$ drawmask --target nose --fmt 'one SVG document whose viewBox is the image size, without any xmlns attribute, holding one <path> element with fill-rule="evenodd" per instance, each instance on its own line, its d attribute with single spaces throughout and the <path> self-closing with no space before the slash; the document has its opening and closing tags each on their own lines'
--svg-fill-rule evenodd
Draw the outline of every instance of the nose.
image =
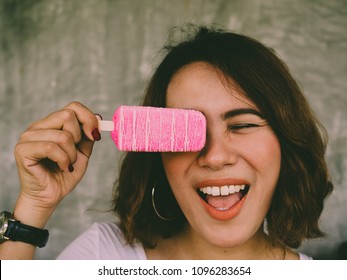
<svg viewBox="0 0 347 280">
<path fill-rule="evenodd" d="M 210 169 L 214 171 L 222 170 L 225 166 L 234 164 L 237 162 L 238 156 L 237 152 L 233 146 L 229 137 L 223 132 L 219 132 L 215 130 L 208 130 L 207 133 L 206 142 L 205 146 L 199 155 L 198 160 L 198 164 L 202 167 Z"/>
</svg>

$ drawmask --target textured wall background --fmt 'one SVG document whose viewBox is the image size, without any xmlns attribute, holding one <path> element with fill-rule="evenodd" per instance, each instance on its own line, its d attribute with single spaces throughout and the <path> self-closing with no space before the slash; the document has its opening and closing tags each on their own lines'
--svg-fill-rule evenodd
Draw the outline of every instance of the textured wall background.
<svg viewBox="0 0 347 280">
<path fill-rule="evenodd" d="M 250 35 L 273 47 L 287 63 L 304 90 L 313 107 L 328 130 L 330 137 L 327 159 L 335 186 L 334 195 L 327 201 L 322 220 L 323 229 L 328 233 L 328 238 L 306 243 L 301 250 L 317 258 L 335 258 L 337 248 L 342 241 L 347 239 L 347 167 L 347 84 L 346 80 L 347 66 L 347 0 L 213 0 L 179 0 L 175 1 L 155 0 L 0 0 L 0 176 L 1 180 L 0 209 L 13 209 L 19 188 L 13 150 L 19 136 L 29 123 L 65 105 L 72 100 L 78 100 L 109 120 L 116 107 L 122 104 L 134 105 L 138 103 L 156 61 L 156 55 L 166 40 L 169 31 L 172 26 L 188 22 L 208 24 L 218 23 L 232 30 Z M 53 259 L 70 241 L 96 221 L 113 219 L 102 211 L 108 209 L 120 154 L 116 150 L 110 138 L 105 134 L 101 143 L 97 143 L 88 171 L 80 185 L 61 205 L 47 226 L 50 230 L 50 240 L 46 248 L 37 250 L 37 259 Z"/>
</svg>

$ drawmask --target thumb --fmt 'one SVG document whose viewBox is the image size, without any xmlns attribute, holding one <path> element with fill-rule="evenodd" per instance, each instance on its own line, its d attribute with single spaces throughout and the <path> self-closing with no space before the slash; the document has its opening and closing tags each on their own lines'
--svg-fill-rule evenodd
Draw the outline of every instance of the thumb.
<svg viewBox="0 0 347 280">
<path fill-rule="evenodd" d="M 85 156 L 87 160 L 89 159 L 92 153 L 93 147 L 95 142 L 87 138 L 89 137 L 85 136 L 83 132 L 82 140 L 77 144 L 77 149 Z"/>
<path fill-rule="evenodd" d="M 94 142 L 94 141 L 91 141 L 85 134 L 83 130 L 82 131 L 82 139 L 80 143 L 78 143 L 77 147 L 82 154 L 83 154 L 89 159 L 92 153 Z M 100 132 L 98 128 L 93 128 L 95 129 L 91 133 L 95 141 L 99 141 L 101 140 L 101 137 Z M 98 120 L 98 121 L 103 119 L 102 118 L 101 115 L 97 114 L 95 114 L 95 115 Z"/>
<path fill-rule="evenodd" d="M 73 170 L 72 168 L 73 173 L 71 173 L 74 177 L 76 176 L 78 182 L 83 176 L 87 169 L 89 161 L 89 159 L 92 153 L 94 142 L 95 141 L 88 140 L 86 136 L 82 136 L 85 138 L 77 145 L 78 152 L 76 161 L 73 164 Z"/>
</svg>

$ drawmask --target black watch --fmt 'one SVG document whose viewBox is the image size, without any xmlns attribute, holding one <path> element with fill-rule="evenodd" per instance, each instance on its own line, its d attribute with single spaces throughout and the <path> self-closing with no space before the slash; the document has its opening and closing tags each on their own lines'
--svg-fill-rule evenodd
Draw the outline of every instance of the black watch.
<svg viewBox="0 0 347 280">
<path fill-rule="evenodd" d="M 45 246 L 48 240 L 49 234 L 48 230 L 44 229 L 41 229 L 27 225 L 23 224 L 19 221 L 13 219 L 13 215 L 9 212 L 3 210 L 0 214 L 0 244 L 8 240 L 15 241 L 19 241 L 31 244 L 41 248 Z"/>
</svg>

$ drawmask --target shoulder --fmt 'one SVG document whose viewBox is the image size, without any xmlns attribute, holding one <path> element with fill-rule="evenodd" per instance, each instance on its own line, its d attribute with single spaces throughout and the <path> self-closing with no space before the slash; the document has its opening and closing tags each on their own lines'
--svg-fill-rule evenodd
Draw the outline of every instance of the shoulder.
<svg viewBox="0 0 347 280">
<path fill-rule="evenodd" d="M 120 229 L 116 223 L 95 223 L 86 231 L 74 240 L 69 246 L 64 249 L 57 259 L 85 259 L 83 260 L 92 259 L 145 259 L 146 257 L 144 250 L 141 244 L 137 244 L 133 246 L 127 244 Z"/>
</svg>

